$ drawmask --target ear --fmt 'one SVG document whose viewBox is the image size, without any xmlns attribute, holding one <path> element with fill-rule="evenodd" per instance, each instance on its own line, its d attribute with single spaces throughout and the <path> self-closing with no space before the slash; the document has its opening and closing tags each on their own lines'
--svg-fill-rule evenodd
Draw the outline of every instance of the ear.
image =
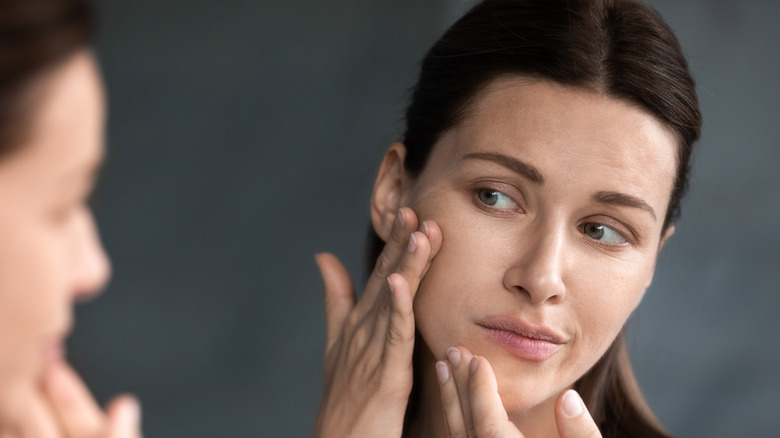
<svg viewBox="0 0 780 438">
<path fill-rule="evenodd" d="M 675 230 L 675 226 L 674 224 L 670 224 L 665 231 L 662 236 L 659 243 L 659 248 L 658 253 L 660 254 L 661 251 L 664 245 L 669 238 L 674 234 Z"/>
<path fill-rule="evenodd" d="M 656 262 L 661 251 L 666 242 L 675 232 L 675 228 L 674 224 L 670 224 L 664 232 L 659 242 L 658 252 L 656 254 Z M 652 270 L 647 283 L 645 286 L 645 290 L 649 287 L 652 281 L 655 268 L 655 262 L 654 262 Z"/>
<path fill-rule="evenodd" d="M 392 227 L 398 211 L 402 206 L 408 189 L 408 179 L 404 166 L 406 151 L 405 145 L 397 142 L 392 144 L 386 153 L 380 166 L 371 197 L 371 217 L 374 230 L 381 239 L 386 242 L 389 238 Z"/>
</svg>

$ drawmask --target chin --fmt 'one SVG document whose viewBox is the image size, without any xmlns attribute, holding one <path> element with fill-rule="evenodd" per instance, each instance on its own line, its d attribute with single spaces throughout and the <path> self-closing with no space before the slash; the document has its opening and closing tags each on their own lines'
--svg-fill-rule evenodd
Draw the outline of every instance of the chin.
<svg viewBox="0 0 780 438">
<path fill-rule="evenodd" d="M 498 391 L 506 412 L 520 412 L 527 411 L 549 402 L 554 403 L 558 394 L 571 386 L 572 382 L 561 381 L 549 366 L 545 367 L 543 363 L 525 364 L 515 361 L 491 362 L 497 379 Z"/>
</svg>

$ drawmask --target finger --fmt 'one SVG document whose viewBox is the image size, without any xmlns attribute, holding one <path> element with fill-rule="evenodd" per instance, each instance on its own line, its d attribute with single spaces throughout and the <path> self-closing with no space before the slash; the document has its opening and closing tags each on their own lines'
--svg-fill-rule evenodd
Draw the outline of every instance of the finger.
<svg viewBox="0 0 780 438">
<path fill-rule="evenodd" d="M 474 436 L 474 432 L 472 416 L 473 415 L 469 393 L 470 363 L 473 355 L 466 347 L 450 347 L 447 351 L 447 357 L 450 364 L 454 380 L 456 384 L 464 417 L 467 432 L 470 436 Z"/>
<path fill-rule="evenodd" d="M 85 436 L 89 437 L 98 436 L 105 431 L 105 416 L 93 398 L 86 386 L 73 369 L 64 362 L 57 362 L 49 365 L 44 378 L 44 389 L 52 410 L 64 431 L 66 436 L 73 437 L 80 437 Z"/>
<path fill-rule="evenodd" d="M 375 341 L 382 345 L 385 364 L 391 367 L 412 367 L 412 359 L 414 347 L 415 331 L 413 308 L 413 294 L 407 281 L 402 275 L 395 273 L 388 276 L 388 289 L 393 304 L 389 314 L 389 319 L 384 334 L 384 339 Z"/>
<path fill-rule="evenodd" d="M 426 236 L 430 244 L 430 250 L 429 261 L 424 271 L 423 276 L 424 276 L 430 266 L 430 262 L 435 258 L 442 246 L 442 231 L 436 222 L 432 220 L 427 220 L 422 223 L 421 228 L 422 231 Z"/>
<path fill-rule="evenodd" d="M 378 329 L 375 333 L 379 336 L 386 336 L 386 342 L 392 345 L 406 344 L 414 339 L 414 326 L 413 303 L 423 270 L 428 261 L 430 246 L 427 238 L 422 232 L 413 232 L 410 237 L 405 253 L 401 258 L 396 272 L 390 275 L 383 293 L 377 300 L 375 310 L 379 314 L 372 317 Z M 377 339 L 381 344 L 385 343 L 383 339 Z"/>
<path fill-rule="evenodd" d="M 579 395 L 575 390 L 567 390 L 560 395 L 556 401 L 555 412 L 556 422 L 559 434 L 561 438 L 601 438 L 601 434 Z"/>
<path fill-rule="evenodd" d="M 349 273 L 337 257 L 328 253 L 316 254 L 315 259 L 322 275 L 325 292 L 326 332 L 326 353 L 341 334 L 342 328 L 349 312 L 354 307 L 355 299 L 353 283 Z"/>
<path fill-rule="evenodd" d="M 431 260 L 431 245 L 426 235 L 423 232 L 417 231 L 411 234 L 407 245 L 407 249 L 401 258 L 398 266 L 396 272 L 402 275 L 408 282 L 413 299 L 416 294 L 417 290 L 424 273 Z"/>
<path fill-rule="evenodd" d="M 461 406 L 460 399 L 454 379 L 452 377 L 452 371 L 447 362 L 439 361 L 435 365 L 440 391 L 441 400 L 446 423 L 450 438 L 466 438 L 468 435 L 463 411 Z"/>
<path fill-rule="evenodd" d="M 378 257 L 375 266 L 367 283 L 364 295 L 358 306 L 372 307 L 377 298 L 386 288 L 386 280 L 388 276 L 396 270 L 401 258 L 407 250 L 410 237 L 412 232 L 416 230 L 418 226 L 418 221 L 416 216 L 412 210 L 408 208 L 401 208 L 397 213 L 390 236 L 384 248 Z"/>
<path fill-rule="evenodd" d="M 471 377 L 469 381 L 469 397 L 471 401 L 473 427 L 477 437 L 500 437 L 504 438 L 517 437 L 522 437 L 521 433 L 509 419 L 498 392 L 497 380 L 490 364 L 484 357 L 474 356 L 469 365 Z"/>
<path fill-rule="evenodd" d="M 42 398 L 36 398 L 25 404 L 24 417 L 20 419 L 18 424 L 10 426 L 9 435 L 14 437 L 21 438 L 35 437 L 36 438 L 60 438 L 60 434 L 55 417 L 48 405 Z"/>
<path fill-rule="evenodd" d="M 116 398 L 110 404 L 107 410 L 108 418 L 108 433 L 106 438 L 139 438 L 142 436 L 141 431 L 141 410 L 138 401 L 133 396 L 125 395 Z"/>
</svg>

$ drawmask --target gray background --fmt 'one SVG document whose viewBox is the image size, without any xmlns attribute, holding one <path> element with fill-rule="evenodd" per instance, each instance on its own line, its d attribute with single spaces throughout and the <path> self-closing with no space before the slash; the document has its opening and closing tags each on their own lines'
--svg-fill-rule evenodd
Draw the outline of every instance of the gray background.
<svg viewBox="0 0 780 438">
<path fill-rule="evenodd" d="M 420 58 L 446 26 L 463 11 L 466 2 L 405 0 L 264 1 L 250 0 L 100 0 L 101 29 L 97 45 L 110 95 L 109 162 L 94 204 L 105 242 L 115 265 L 115 278 L 103 297 L 78 309 L 78 325 L 70 344 L 70 356 L 102 402 L 118 391 L 134 391 L 143 400 L 147 437 L 309 436 L 321 388 L 321 357 L 324 340 L 320 282 L 312 254 L 327 249 L 340 255 L 356 276 L 360 276 L 369 189 L 382 152 L 399 135 L 401 113 Z M 695 437 L 770 436 L 776 433 L 780 393 L 780 334 L 777 311 L 780 307 L 780 177 L 776 169 L 780 156 L 778 56 L 780 3 L 772 1 L 660 0 L 652 1 L 678 33 L 697 81 L 705 122 L 690 191 L 676 235 L 663 252 L 654 283 L 632 324 L 632 354 L 640 383 L 660 419 L 677 435 Z"/>
</svg>

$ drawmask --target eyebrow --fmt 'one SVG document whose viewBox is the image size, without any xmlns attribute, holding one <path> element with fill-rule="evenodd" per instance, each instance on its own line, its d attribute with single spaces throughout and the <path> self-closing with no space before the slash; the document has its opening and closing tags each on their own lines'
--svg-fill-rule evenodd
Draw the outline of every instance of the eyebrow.
<svg viewBox="0 0 780 438">
<path fill-rule="evenodd" d="M 591 199 L 595 202 L 605 204 L 638 208 L 644 210 L 652 215 L 653 219 L 658 220 L 652 207 L 640 198 L 625 194 L 616 192 L 601 191 L 594 194 Z"/>
<path fill-rule="evenodd" d="M 532 182 L 540 185 L 544 185 L 544 179 L 540 171 L 533 166 L 529 164 L 510 156 L 494 153 L 472 153 L 464 156 L 463 159 L 472 159 L 490 161 L 498 164 L 524 177 Z"/>
</svg>

